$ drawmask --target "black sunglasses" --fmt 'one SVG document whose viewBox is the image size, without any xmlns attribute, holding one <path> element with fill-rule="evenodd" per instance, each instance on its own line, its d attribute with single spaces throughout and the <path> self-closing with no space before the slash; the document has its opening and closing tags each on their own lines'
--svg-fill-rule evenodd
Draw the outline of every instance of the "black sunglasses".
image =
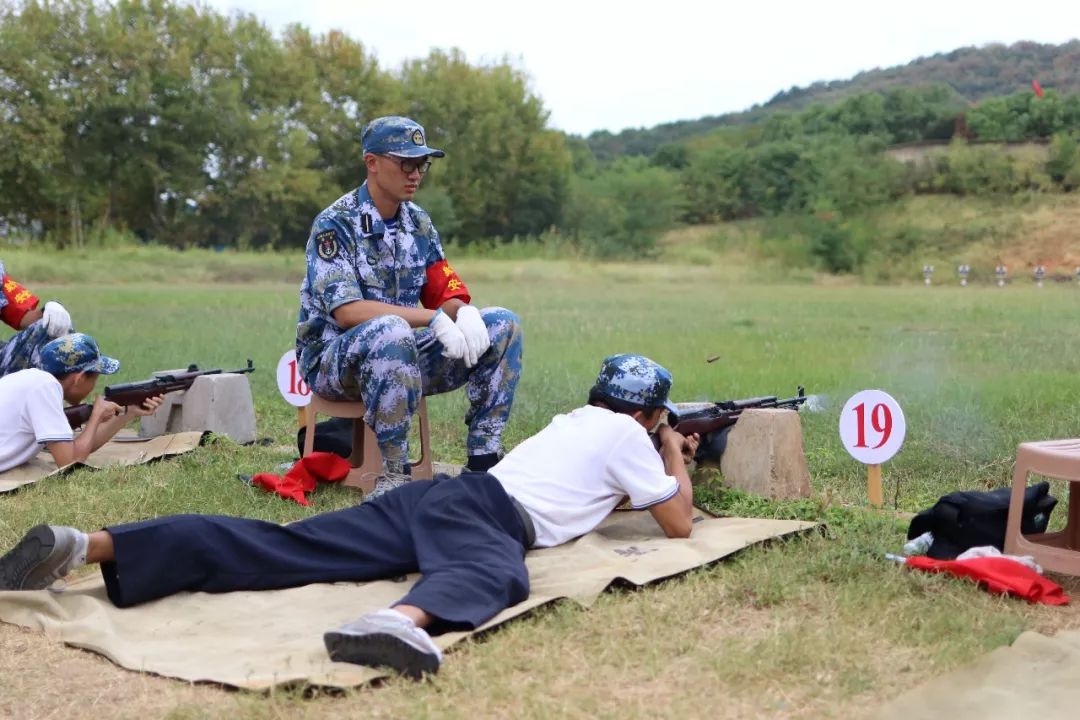
<svg viewBox="0 0 1080 720">
<path fill-rule="evenodd" d="M 404 158 L 391 155 L 383 155 L 382 157 L 389 159 L 399 166 L 405 175 L 411 174 L 415 171 L 419 171 L 422 175 L 430 169 L 432 162 L 427 156 L 423 156 L 415 158 Z"/>
</svg>

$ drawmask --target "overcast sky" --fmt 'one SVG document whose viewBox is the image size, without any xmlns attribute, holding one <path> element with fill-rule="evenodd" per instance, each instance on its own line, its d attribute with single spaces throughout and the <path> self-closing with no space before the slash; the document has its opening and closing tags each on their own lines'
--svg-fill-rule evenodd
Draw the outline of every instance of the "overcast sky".
<svg viewBox="0 0 1080 720">
<path fill-rule="evenodd" d="M 1080 4 L 1064 0 L 1003 1 L 913 0 L 886 3 L 873 0 L 780 0 L 691 2 L 682 0 L 647 3 L 594 0 L 526 2 L 479 0 L 383 0 L 205 0 L 211 6 L 223 11 L 240 10 L 256 15 L 275 31 L 296 21 L 319 33 L 338 28 L 364 44 L 384 68 L 395 69 L 405 60 L 426 56 L 431 48 L 460 48 L 474 64 L 508 57 L 531 77 L 533 91 L 542 97 L 554 127 L 582 135 L 601 128 L 613 131 L 741 110 L 767 100 L 779 90 L 823 80 L 845 79 L 862 70 L 903 64 L 917 57 L 967 46 L 1028 40 L 1060 44 L 1080 34 Z"/>
</svg>

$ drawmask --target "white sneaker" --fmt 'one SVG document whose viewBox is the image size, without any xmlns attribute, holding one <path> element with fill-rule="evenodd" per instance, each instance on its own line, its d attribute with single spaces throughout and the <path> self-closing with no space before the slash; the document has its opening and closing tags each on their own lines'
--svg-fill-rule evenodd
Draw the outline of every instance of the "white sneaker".
<svg viewBox="0 0 1080 720">
<path fill-rule="evenodd" d="M 335 630 L 324 634 L 324 644 L 332 660 L 374 667 L 382 666 L 391 667 L 400 673 L 419 680 L 424 673 L 436 673 L 443 659 L 442 652 L 425 630 L 416 626 L 411 619 L 392 609 L 383 609 L 363 616 Z"/>
<path fill-rule="evenodd" d="M 37 590 L 47 588 L 56 580 L 63 577 L 77 564 L 75 556 L 79 548 L 79 532 L 73 528 L 62 526 L 39 525 L 34 527 L 6 554 L 0 560 L 0 590 Z"/>
<path fill-rule="evenodd" d="M 372 491 L 366 494 L 361 502 L 367 502 L 380 496 L 391 490 L 395 489 L 404 485 L 412 480 L 411 476 L 401 473 L 385 472 L 383 475 L 379 476 Z"/>
</svg>

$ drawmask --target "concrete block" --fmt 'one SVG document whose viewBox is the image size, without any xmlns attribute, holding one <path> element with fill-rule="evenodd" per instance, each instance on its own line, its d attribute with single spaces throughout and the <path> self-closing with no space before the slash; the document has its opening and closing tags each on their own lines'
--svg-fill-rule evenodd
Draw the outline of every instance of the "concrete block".
<svg viewBox="0 0 1080 720">
<path fill-rule="evenodd" d="M 165 401 L 155 414 L 141 419 L 139 433 L 141 437 L 151 437 L 165 433 L 189 431 L 207 431 L 221 434 L 238 443 L 250 443 L 256 439 L 255 414 L 250 386 L 246 375 L 229 373 L 199 376 L 188 390 L 165 395 Z"/>
<path fill-rule="evenodd" d="M 751 409 L 743 411 L 729 434 L 726 450 L 722 456 L 720 468 L 726 486 L 771 499 L 792 499 L 810 497 L 810 480 L 803 443 L 799 413 L 789 409 Z"/>
</svg>

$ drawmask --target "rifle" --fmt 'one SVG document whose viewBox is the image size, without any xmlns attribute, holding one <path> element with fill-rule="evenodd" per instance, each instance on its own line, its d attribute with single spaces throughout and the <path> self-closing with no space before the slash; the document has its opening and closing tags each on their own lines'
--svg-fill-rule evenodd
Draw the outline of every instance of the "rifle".
<svg viewBox="0 0 1080 720">
<path fill-rule="evenodd" d="M 251 373 L 255 370 L 252 360 L 248 359 L 246 368 L 231 370 L 214 369 L 200 371 L 197 365 L 191 364 L 185 372 L 164 374 L 152 378 L 148 380 L 107 386 L 104 392 L 105 399 L 122 406 L 140 406 L 149 398 L 175 391 L 189 389 L 197 378 L 206 375 L 227 374 L 242 374 Z M 86 403 L 65 408 L 65 414 L 73 430 L 80 427 L 89 420 L 93 406 Z"/>
<path fill-rule="evenodd" d="M 682 435 L 699 434 L 700 443 L 694 459 L 699 463 L 705 460 L 718 461 L 726 448 L 727 432 L 737 421 L 743 411 L 748 409 L 771 408 L 792 409 L 797 411 L 807 400 L 804 387 L 799 385 L 796 396 L 782 400 L 774 396 L 755 397 L 750 399 L 722 401 L 701 409 L 690 410 L 682 413 L 669 412 L 667 423 Z"/>
</svg>

